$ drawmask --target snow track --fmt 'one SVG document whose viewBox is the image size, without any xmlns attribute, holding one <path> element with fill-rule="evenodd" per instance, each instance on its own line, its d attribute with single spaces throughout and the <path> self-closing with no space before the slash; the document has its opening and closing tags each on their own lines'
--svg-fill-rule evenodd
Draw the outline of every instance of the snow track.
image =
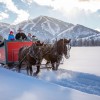
<svg viewBox="0 0 100 100">
<path fill-rule="evenodd" d="M 41 79 L 45 79 L 46 80 L 62 86 L 71 88 L 84 92 L 91 94 L 99 95 L 100 97 L 100 77 L 92 74 L 85 73 L 81 73 L 67 70 L 63 69 L 59 69 L 59 70 L 54 72 L 52 71 L 44 71 L 40 74 L 39 78 Z"/>
</svg>

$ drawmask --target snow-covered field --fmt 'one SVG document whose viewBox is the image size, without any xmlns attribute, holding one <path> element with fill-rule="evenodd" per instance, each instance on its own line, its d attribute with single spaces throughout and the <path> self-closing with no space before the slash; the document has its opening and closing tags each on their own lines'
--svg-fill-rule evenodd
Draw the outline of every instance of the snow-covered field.
<svg viewBox="0 0 100 100">
<path fill-rule="evenodd" d="M 100 100 L 100 69 L 99 71 L 100 63 L 100 47 L 73 47 L 71 50 L 69 59 L 64 61 L 64 64 L 60 66 L 58 71 L 54 71 L 41 70 L 40 74 L 35 78 L 36 77 L 31 77 L 26 75 L 17 73 L 18 72 L 13 72 L 3 68 L 0 68 L 0 100 L 80 100 Z"/>
<path fill-rule="evenodd" d="M 59 67 L 69 70 L 82 72 L 87 73 L 93 74 L 99 76 L 100 76 L 100 69 L 99 71 L 100 67 L 100 47 L 72 47 L 70 53 L 70 58 L 69 59 L 64 61 L 64 64 Z"/>
</svg>

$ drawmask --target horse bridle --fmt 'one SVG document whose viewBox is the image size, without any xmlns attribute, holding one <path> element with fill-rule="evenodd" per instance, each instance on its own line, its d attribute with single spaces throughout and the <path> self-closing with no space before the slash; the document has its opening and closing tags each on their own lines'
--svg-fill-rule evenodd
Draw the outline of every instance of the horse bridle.
<svg viewBox="0 0 100 100">
<path fill-rule="evenodd" d="M 66 47 L 67 45 L 67 54 L 68 52 L 67 56 L 68 55 L 67 59 L 71 56 L 69 54 L 71 47 L 71 43 L 69 43 L 71 42 L 67 43 Z M 64 38 L 63 40 L 63 51 L 64 49 Z"/>
</svg>

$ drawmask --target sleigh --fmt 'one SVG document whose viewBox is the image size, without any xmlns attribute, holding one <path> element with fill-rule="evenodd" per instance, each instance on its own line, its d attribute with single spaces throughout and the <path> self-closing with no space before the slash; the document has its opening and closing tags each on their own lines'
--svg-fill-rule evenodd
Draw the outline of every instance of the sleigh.
<svg viewBox="0 0 100 100">
<path fill-rule="evenodd" d="M 4 45 L 0 47 L 0 64 L 4 65 L 11 66 L 15 64 L 18 64 L 18 53 L 20 48 L 24 46 L 31 46 L 33 42 L 34 43 L 36 42 L 28 41 L 11 41 L 5 40 L 4 43 Z"/>
</svg>

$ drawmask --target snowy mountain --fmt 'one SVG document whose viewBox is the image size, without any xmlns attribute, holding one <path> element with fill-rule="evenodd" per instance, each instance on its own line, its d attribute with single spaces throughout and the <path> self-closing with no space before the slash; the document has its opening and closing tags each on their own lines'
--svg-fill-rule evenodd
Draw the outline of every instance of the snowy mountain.
<svg viewBox="0 0 100 100">
<path fill-rule="evenodd" d="M 11 25 L 9 24 L 0 22 L 0 30 L 7 28 L 7 27 Z"/>
<path fill-rule="evenodd" d="M 26 33 L 30 33 L 29 32 L 35 35 L 41 40 L 48 40 L 49 39 L 50 40 L 54 38 L 56 38 L 57 35 L 63 31 L 73 26 L 73 24 L 67 23 L 53 18 L 45 16 L 40 16 L 32 20 L 25 21 L 17 25 L 19 27 L 20 26 Z"/>
<path fill-rule="evenodd" d="M 7 38 L 9 31 L 12 29 L 16 35 L 16 33 L 19 27 L 22 28 L 23 32 L 25 32 L 26 36 L 29 33 L 31 33 L 37 36 L 37 38 L 44 41 L 48 40 L 51 41 L 57 38 L 57 39 L 64 38 L 70 38 L 72 39 L 72 43 L 73 45 L 73 41 L 78 41 L 76 40 L 82 39 L 83 42 L 84 38 L 86 40 L 91 41 L 91 37 L 96 43 L 99 37 L 100 39 L 100 32 L 97 31 L 86 27 L 78 24 L 76 25 L 74 25 L 70 23 L 64 22 L 60 20 L 53 18 L 45 16 L 41 16 L 37 17 L 37 18 L 24 21 L 16 25 L 11 25 L 4 23 L 0 23 L 0 33 L 6 38 Z"/>
<path fill-rule="evenodd" d="M 5 38 L 7 39 L 8 35 L 11 29 L 12 30 L 15 32 L 15 28 L 14 25 L 12 25 L 5 23 L 0 22 L 0 35 L 1 35 Z"/>
<path fill-rule="evenodd" d="M 83 38 L 95 35 L 99 35 L 98 34 L 100 35 L 100 32 L 97 31 L 86 27 L 78 24 L 68 29 L 61 33 L 60 33 L 58 37 L 66 37 L 67 38 L 68 37 L 72 39 L 79 38 Z"/>
</svg>

